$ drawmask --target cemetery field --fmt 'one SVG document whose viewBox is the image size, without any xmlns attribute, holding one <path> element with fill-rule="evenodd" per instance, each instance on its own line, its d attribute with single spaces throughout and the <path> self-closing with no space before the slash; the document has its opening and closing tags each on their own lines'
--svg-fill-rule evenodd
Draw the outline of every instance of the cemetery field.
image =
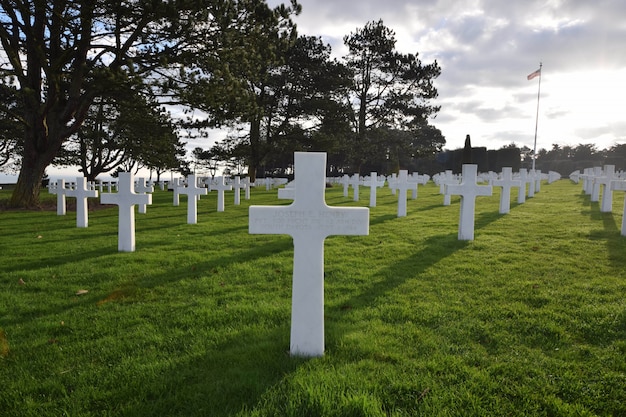
<svg viewBox="0 0 626 417">
<path fill-rule="evenodd" d="M 419 188 L 418 200 L 407 200 L 408 217 L 396 218 L 397 201 L 388 188 L 379 189 L 377 207 L 370 209 L 370 236 L 332 236 L 325 242 L 325 356 L 308 359 L 289 356 L 293 244 L 289 235 L 248 235 L 248 205 L 290 204 L 276 198 L 276 190 L 252 189 L 252 199 L 234 207 L 232 191 L 226 193 L 225 212 L 217 213 L 215 191 L 198 201 L 198 225 L 187 225 L 186 197 L 174 208 L 171 193 L 156 190 L 146 214 L 136 214 L 136 253 L 117 253 L 117 206 L 89 211 L 89 228 L 76 229 L 75 211 L 59 217 L 55 211 L 0 211 L 0 413 L 3 417 L 52 416 L 396 416 L 626 416 L 626 237 L 620 237 L 624 192 L 614 193 L 613 214 L 605 213 L 582 192 L 582 186 L 561 180 L 547 186 L 523 204 L 516 204 L 517 189 L 513 189 L 510 214 L 498 214 L 500 188 L 494 187 L 493 196 L 476 198 L 475 241 L 458 241 L 459 197 L 446 207 L 433 182 Z M 328 205 L 368 207 L 369 189 L 361 186 L 359 203 L 343 196 L 341 185 L 326 189 Z M 0 191 L 0 200 L 9 198 L 9 191 Z M 45 200 L 56 200 L 43 192 Z"/>
</svg>

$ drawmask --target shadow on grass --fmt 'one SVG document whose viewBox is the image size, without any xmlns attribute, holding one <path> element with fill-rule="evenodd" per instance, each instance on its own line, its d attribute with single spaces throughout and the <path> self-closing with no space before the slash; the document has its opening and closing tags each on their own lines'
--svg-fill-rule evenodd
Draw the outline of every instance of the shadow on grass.
<svg viewBox="0 0 626 417">
<path fill-rule="evenodd" d="M 128 389 L 121 388 L 111 394 L 108 402 L 119 406 L 125 416 L 151 416 L 162 415 L 187 417 L 200 416 L 231 416 L 254 409 L 262 400 L 264 395 L 304 364 L 308 360 L 289 356 L 288 349 L 288 325 L 262 333 L 251 334 L 244 330 L 219 344 L 207 347 L 205 354 L 201 356 L 184 356 L 182 360 L 173 359 L 171 365 L 151 378 L 142 378 L 140 386 L 129 396 Z M 251 339 L 255 348 L 254 354 L 249 351 Z"/>
<path fill-rule="evenodd" d="M 93 263 L 97 262 L 98 258 L 110 255 L 117 253 L 117 243 L 115 247 L 103 247 L 95 250 L 83 251 L 75 253 L 67 253 L 60 255 L 57 253 L 47 253 L 45 257 L 43 255 L 35 259 L 31 258 L 27 259 L 22 263 L 18 263 L 12 264 L 3 271 L 8 273 L 12 272 L 36 270 L 46 268 L 52 268 L 69 263 L 80 261 L 84 259 L 90 259 Z M 105 236 L 109 234 L 105 233 L 100 236 Z M 59 240 L 59 242 L 63 242 L 63 240 Z M 49 241 L 45 243 L 51 243 Z"/>
<path fill-rule="evenodd" d="M 203 271 L 207 271 L 225 268 L 233 264 L 253 261 L 262 258 L 275 255 L 284 251 L 293 250 L 293 243 L 291 238 L 286 237 L 283 239 L 276 239 L 275 241 L 261 245 L 255 245 L 251 248 L 247 250 L 226 254 L 221 252 L 204 262 L 194 264 L 193 269 L 191 270 L 176 269 L 168 270 L 162 273 L 146 276 L 135 283 L 142 288 L 152 288 L 164 285 L 184 279 L 197 277 Z"/>
<path fill-rule="evenodd" d="M 443 259 L 468 246 L 470 242 L 458 240 L 458 235 L 456 232 L 445 235 L 439 235 L 431 237 L 425 240 L 424 249 L 417 251 L 410 256 L 404 259 L 389 265 L 390 266 L 378 272 L 375 276 L 377 282 L 366 290 L 355 296 L 346 302 L 340 309 L 349 309 L 358 308 L 362 306 L 371 306 L 381 295 L 393 291 L 408 280 L 416 278 L 425 271 Z"/>
<path fill-rule="evenodd" d="M 612 212 L 600 212 L 600 202 L 592 202 L 589 195 L 582 193 L 577 196 L 582 200 L 582 204 L 586 207 L 581 211 L 581 215 L 587 216 L 594 221 L 602 222 L 603 230 L 590 231 L 589 238 L 593 240 L 606 240 L 609 257 L 610 262 L 616 267 L 626 268 L 626 241 L 626 237 L 621 236 L 621 224 L 619 228 Z"/>
</svg>

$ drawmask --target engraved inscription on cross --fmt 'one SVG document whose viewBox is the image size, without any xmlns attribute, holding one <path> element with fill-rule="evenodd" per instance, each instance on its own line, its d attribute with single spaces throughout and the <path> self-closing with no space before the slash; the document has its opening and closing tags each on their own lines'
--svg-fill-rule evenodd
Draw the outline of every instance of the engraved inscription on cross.
<svg viewBox="0 0 626 417">
<path fill-rule="evenodd" d="M 369 235 L 369 209 L 364 207 L 330 207 L 325 202 L 325 185 L 326 153 L 317 153 L 295 152 L 295 198 L 293 204 L 286 206 L 250 206 L 249 211 L 249 233 L 254 234 L 287 234 L 292 236 L 294 245 L 291 334 L 290 351 L 292 355 L 311 356 L 322 356 L 324 351 L 324 240 L 328 235 Z"/>
</svg>

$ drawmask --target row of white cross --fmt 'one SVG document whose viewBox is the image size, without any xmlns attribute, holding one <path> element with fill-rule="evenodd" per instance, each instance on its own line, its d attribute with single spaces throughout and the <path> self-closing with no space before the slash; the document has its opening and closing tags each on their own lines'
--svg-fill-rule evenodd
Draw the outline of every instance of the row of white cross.
<svg viewBox="0 0 626 417">
<path fill-rule="evenodd" d="M 295 177 L 293 191 L 293 203 L 287 206 L 249 206 L 249 234 L 287 234 L 293 238 L 294 248 L 291 336 L 290 350 L 293 355 L 320 356 L 324 351 L 324 297 L 323 293 L 324 269 L 324 239 L 331 235 L 369 235 L 369 209 L 362 207 L 330 207 L 325 203 L 326 171 L 326 153 L 304 153 L 296 152 L 294 156 Z M 117 204 L 119 208 L 119 251 L 134 251 L 134 205 L 151 204 L 151 194 L 135 194 L 133 176 L 129 173 L 120 173 L 118 193 L 101 194 L 101 201 L 105 204 Z M 463 165 L 461 182 L 457 184 L 446 184 L 446 193 L 462 196 L 459 227 L 459 239 L 472 240 L 474 235 L 474 215 L 475 197 L 492 195 L 492 186 L 477 185 L 477 165 Z M 197 197 L 207 193 L 207 188 L 198 187 L 195 176 L 189 176 L 187 187 L 175 187 L 179 194 L 188 194 L 188 222 L 195 221 Z M 409 189 L 416 190 L 417 182 L 409 181 L 408 171 L 401 171 L 393 187 L 399 194 L 398 216 L 406 215 L 406 194 Z M 86 200 L 87 196 L 96 196 L 97 192 L 88 190 L 83 179 L 72 192 L 75 197 Z M 516 186 L 508 170 L 501 179 L 493 181 L 495 185 L 504 187 Z M 372 194 L 380 184 L 373 172 L 370 178 Z M 230 187 L 219 181 L 215 189 L 222 192 Z"/>
<path fill-rule="evenodd" d="M 602 167 L 585 168 L 582 173 L 578 170 L 570 174 L 570 179 L 577 183 L 582 179 L 583 188 L 583 192 L 590 196 L 590 202 L 600 202 L 600 212 L 608 213 L 612 212 L 613 198 L 613 191 L 626 191 L 626 173 L 622 172 L 616 172 L 614 165 L 607 164 Z M 621 235 L 626 237 L 626 198 L 625 196 L 621 230 Z"/>
</svg>

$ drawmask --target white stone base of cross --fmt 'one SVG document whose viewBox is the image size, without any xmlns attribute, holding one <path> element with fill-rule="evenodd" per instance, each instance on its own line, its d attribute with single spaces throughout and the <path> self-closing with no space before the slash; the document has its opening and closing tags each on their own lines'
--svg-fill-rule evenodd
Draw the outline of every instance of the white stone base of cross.
<svg viewBox="0 0 626 417">
<path fill-rule="evenodd" d="M 293 204 L 286 206 L 250 206 L 249 211 L 249 234 L 287 234 L 292 236 L 294 245 L 291 334 L 290 351 L 292 355 L 305 356 L 323 356 L 324 348 L 324 241 L 328 235 L 367 235 L 369 231 L 369 209 L 361 207 L 329 207 L 325 202 L 325 187 L 326 153 L 314 153 L 296 152 L 294 156 L 295 184 L 295 198 Z"/>
</svg>

